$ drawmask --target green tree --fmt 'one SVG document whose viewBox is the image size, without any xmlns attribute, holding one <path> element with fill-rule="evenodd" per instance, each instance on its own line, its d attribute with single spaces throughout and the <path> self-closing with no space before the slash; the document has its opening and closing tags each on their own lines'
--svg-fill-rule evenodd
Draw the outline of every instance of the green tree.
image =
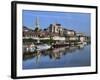
<svg viewBox="0 0 100 80">
<path fill-rule="evenodd" d="M 41 30 L 37 27 L 33 30 L 36 32 L 40 31 Z"/>
</svg>

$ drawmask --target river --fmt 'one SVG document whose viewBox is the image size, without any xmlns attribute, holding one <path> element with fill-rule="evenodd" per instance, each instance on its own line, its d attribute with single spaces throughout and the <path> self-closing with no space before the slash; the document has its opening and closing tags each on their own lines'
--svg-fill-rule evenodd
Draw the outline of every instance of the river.
<svg viewBox="0 0 100 80">
<path fill-rule="evenodd" d="M 79 67 L 84 66 L 88 66 L 92 65 L 89 63 L 91 63 L 90 44 L 88 45 L 82 45 L 74 46 L 66 47 L 51 49 L 49 50 L 37 51 L 29 53 L 25 53 L 25 55 L 23 52 L 23 62 L 22 60 L 23 64 L 22 65 L 23 69 L 35 69 L 48 68 L 52 68 L 67 67 Z"/>
</svg>

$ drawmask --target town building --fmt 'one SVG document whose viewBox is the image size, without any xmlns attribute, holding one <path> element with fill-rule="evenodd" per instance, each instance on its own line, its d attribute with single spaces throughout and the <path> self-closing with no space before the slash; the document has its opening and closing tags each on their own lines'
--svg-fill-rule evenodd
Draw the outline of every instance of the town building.
<svg viewBox="0 0 100 80">
<path fill-rule="evenodd" d="M 76 36 L 78 37 L 78 41 L 83 42 L 87 41 L 86 40 L 86 36 L 82 33 L 77 33 Z"/>
<path fill-rule="evenodd" d="M 45 30 L 40 29 L 39 20 L 37 16 L 36 18 L 35 26 L 34 30 L 28 28 L 24 26 L 23 27 L 23 39 L 31 39 L 39 41 L 40 40 L 45 40 L 49 39 L 49 41 L 52 37 L 52 41 L 53 40 L 57 42 L 64 42 L 62 43 L 66 42 L 64 43 L 69 42 L 74 42 L 78 41 L 81 42 L 85 42 L 88 37 L 84 35 L 81 33 L 76 33 L 76 31 L 72 30 L 70 30 L 65 28 L 64 29 L 62 25 L 58 23 L 50 24 L 49 27 L 44 29 Z"/>
<path fill-rule="evenodd" d="M 47 29 L 48 32 L 55 33 L 59 33 L 60 37 L 63 33 L 63 29 L 61 24 L 55 23 L 57 24 L 50 24 L 50 25 Z"/>
</svg>

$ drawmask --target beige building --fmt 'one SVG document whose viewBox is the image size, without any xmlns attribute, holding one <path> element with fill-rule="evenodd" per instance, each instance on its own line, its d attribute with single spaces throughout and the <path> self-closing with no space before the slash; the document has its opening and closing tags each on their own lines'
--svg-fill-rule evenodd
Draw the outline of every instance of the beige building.
<svg viewBox="0 0 100 80">
<path fill-rule="evenodd" d="M 69 39 L 71 41 L 77 41 L 78 39 L 78 37 L 76 36 L 70 36 Z"/>
<path fill-rule="evenodd" d="M 49 32 L 62 34 L 63 33 L 63 29 L 61 25 L 62 24 L 50 24 L 50 25 L 47 30 L 49 31 Z"/>
<path fill-rule="evenodd" d="M 75 36 L 75 31 L 73 30 L 67 30 L 67 35 L 70 36 Z"/>
<path fill-rule="evenodd" d="M 86 41 L 86 37 L 84 36 L 80 36 L 79 38 L 80 42 L 85 42 Z"/>
<path fill-rule="evenodd" d="M 83 33 L 78 33 L 75 35 L 79 37 L 79 41 L 81 42 L 85 42 L 86 41 L 86 37 L 87 36 L 83 35 Z"/>
</svg>

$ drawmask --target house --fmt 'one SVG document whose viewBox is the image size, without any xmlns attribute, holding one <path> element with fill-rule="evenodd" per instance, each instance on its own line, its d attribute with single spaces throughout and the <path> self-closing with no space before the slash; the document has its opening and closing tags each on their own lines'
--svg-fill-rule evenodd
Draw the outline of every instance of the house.
<svg viewBox="0 0 100 80">
<path fill-rule="evenodd" d="M 83 33 L 77 33 L 76 36 L 78 36 L 80 42 L 85 42 L 87 38 Z"/>
<path fill-rule="evenodd" d="M 79 36 L 79 41 L 81 42 L 85 42 L 86 40 L 86 36 Z"/>
<path fill-rule="evenodd" d="M 75 36 L 76 34 L 77 33 L 73 30 L 67 30 L 67 34 L 66 32 L 67 36 Z"/>
<path fill-rule="evenodd" d="M 69 41 L 78 41 L 78 37 L 76 36 L 70 36 L 69 39 Z"/>
<path fill-rule="evenodd" d="M 54 40 L 63 41 L 65 41 L 65 37 L 55 36 L 51 38 Z"/>
<path fill-rule="evenodd" d="M 24 31 L 23 34 L 23 39 L 28 39 L 32 38 L 32 39 L 36 37 L 40 36 L 40 33 L 38 33 L 31 31 L 26 31 L 28 32 Z"/>
</svg>

